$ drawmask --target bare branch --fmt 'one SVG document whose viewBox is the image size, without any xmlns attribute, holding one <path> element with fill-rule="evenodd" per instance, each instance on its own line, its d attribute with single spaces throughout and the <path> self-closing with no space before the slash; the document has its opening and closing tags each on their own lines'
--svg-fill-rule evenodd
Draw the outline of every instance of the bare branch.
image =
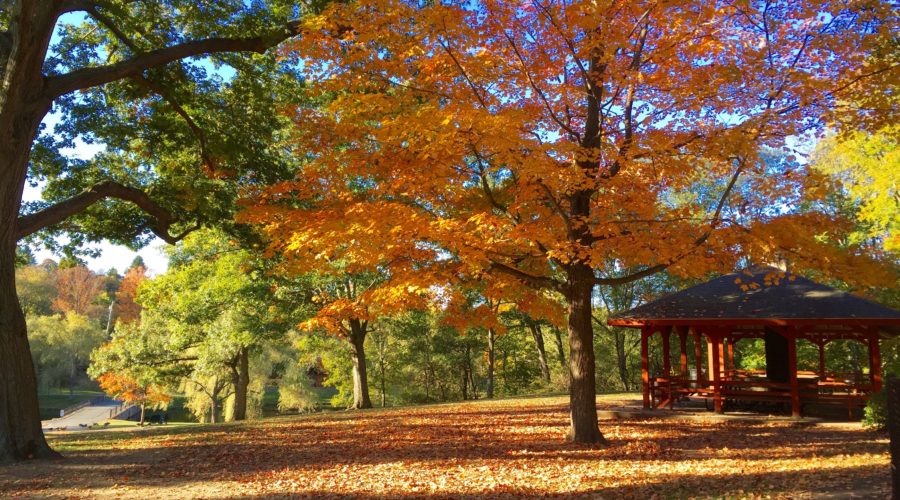
<svg viewBox="0 0 900 500">
<path fill-rule="evenodd" d="M 551 119 L 561 128 L 567 132 L 573 140 L 578 140 L 578 133 L 567 123 L 563 122 L 552 108 L 543 90 L 537 85 L 527 67 L 526 63 L 513 38 L 504 30 L 503 33 L 509 44 L 513 50 L 520 64 L 522 72 L 526 77 L 530 85 L 540 98 Z"/>
<path fill-rule="evenodd" d="M 466 71 L 444 40 L 438 38 L 438 42 L 452 60 L 459 71 L 470 87 L 470 88 L 483 109 L 488 110 L 488 107 L 481 95 L 478 88 L 471 79 Z"/>
</svg>

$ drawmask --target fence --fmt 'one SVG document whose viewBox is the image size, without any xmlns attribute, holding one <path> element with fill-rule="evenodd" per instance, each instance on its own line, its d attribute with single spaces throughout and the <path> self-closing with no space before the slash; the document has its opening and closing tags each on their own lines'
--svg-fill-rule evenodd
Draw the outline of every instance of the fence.
<svg viewBox="0 0 900 500">
<path fill-rule="evenodd" d="M 104 395 L 105 396 L 99 396 L 89 399 L 62 409 L 61 408 L 59 417 L 63 417 L 72 413 L 73 412 L 88 406 L 94 405 L 110 399 L 109 397 Z"/>
</svg>

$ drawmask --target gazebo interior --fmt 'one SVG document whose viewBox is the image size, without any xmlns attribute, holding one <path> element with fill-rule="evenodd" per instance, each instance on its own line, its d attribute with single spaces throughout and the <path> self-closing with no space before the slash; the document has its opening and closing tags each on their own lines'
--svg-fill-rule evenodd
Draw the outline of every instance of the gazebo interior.
<svg viewBox="0 0 900 500">
<path fill-rule="evenodd" d="M 641 364 L 644 408 L 673 407 L 680 402 L 699 399 L 707 401 L 718 414 L 727 408 L 779 404 L 790 408 L 792 417 L 799 417 L 808 403 L 845 406 L 851 419 L 854 409 L 865 405 L 871 394 L 880 390 L 882 383 L 880 341 L 900 335 L 900 312 L 772 267 L 758 267 L 743 272 L 726 275 L 648 303 L 610 318 L 609 325 L 640 328 Z M 850 341 L 858 343 L 850 351 L 866 353 L 864 363 L 856 363 L 856 370 L 836 370 L 826 362 L 826 347 L 837 341 Z M 760 338 L 764 345 L 764 369 L 741 369 L 735 361 L 741 357 L 741 346 Z M 805 369 L 798 368 L 798 344 L 807 341 L 818 350 L 818 359 Z M 651 363 L 651 342 L 657 345 L 656 359 L 662 362 Z"/>
</svg>

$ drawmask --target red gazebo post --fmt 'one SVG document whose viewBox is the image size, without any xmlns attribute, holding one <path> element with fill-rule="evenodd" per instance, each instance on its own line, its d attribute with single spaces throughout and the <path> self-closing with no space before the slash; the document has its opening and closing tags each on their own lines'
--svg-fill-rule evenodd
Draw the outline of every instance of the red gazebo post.
<svg viewBox="0 0 900 500">
<path fill-rule="evenodd" d="M 736 369 L 734 359 L 734 338 L 735 337 L 731 336 L 726 337 L 727 343 L 727 355 L 726 374 L 727 370 L 731 370 L 733 373 Z M 732 373 L 732 377 L 734 376 Z"/>
<path fill-rule="evenodd" d="M 826 377 L 826 369 L 825 350 L 825 346 L 826 342 L 824 338 L 821 338 L 817 340 L 819 360 L 819 375 L 822 379 Z"/>
<path fill-rule="evenodd" d="M 711 355 L 710 370 L 712 373 L 712 378 L 714 405 L 714 411 L 717 413 L 723 413 L 722 397 L 721 390 L 721 365 L 722 339 L 719 332 L 708 330 L 704 332 L 709 340 L 710 351 Z"/>
<path fill-rule="evenodd" d="M 648 338 L 652 330 L 650 326 L 641 327 L 640 349 L 641 347 L 641 361 L 643 401 L 643 409 L 651 409 L 650 400 L 649 369 L 649 353 Z"/>
</svg>

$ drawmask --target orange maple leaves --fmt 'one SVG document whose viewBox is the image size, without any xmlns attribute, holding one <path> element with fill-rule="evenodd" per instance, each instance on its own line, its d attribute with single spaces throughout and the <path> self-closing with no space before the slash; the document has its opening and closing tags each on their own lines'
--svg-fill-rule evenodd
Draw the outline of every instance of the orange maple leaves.
<svg viewBox="0 0 900 500">
<path fill-rule="evenodd" d="M 282 49 L 283 58 L 303 59 L 318 106 L 295 108 L 297 149 L 309 158 L 295 180 L 256 192 L 241 220 L 263 224 L 271 239 L 270 251 L 286 256 L 297 271 L 320 267 L 322 262 L 341 260 L 349 271 L 383 271 L 393 292 L 439 286 L 467 277 L 547 288 L 566 265 L 584 262 L 602 276 L 631 268 L 662 266 L 677 274 L 695 276 L 732 266 L 740 256 L 763 261 L 788 251 L 802 263 L 838 272 L 865 262 L 845 257 L 822 243 L 841 228 L 816 214 L 784 213 L 821 198 L 820 182 L 801 163 L 774 163 L 760 156 L 762 148 L 783 146 L 785 137 L 820 126 L 819 116 L 845 94 L 892 17 L 879 2 L 862 12 L 833 2 L 780 3 L 767 9 L 748 4 L 626 2 L 512 3 L 489 0 L 470 4 L 417 4 L 386 0 L 335 4 L 307 20 L 307 35 Z M 583 215 L 575 198 L 588 192 L 589 210 Z"/>
<path fill-rule="evenodd" d="M 145 405 L 162 404 L 168 404 L 171 400 L 171 396 L 160 387 L 155 384 L 142 384 L 127 375 L 123 373 L 108 372 L 98 376 L 97 381 L 104 392 L 115 398 L 131 404 Z"/>
</svg>

